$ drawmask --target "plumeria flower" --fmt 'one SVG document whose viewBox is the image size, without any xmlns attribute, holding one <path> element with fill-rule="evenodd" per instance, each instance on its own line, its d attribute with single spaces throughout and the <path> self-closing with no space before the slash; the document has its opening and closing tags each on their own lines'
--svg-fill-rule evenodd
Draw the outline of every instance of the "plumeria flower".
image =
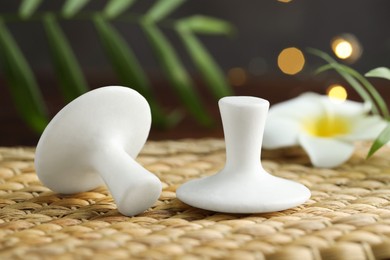
<svg viewBox="0 0 390 260">
<path fill-rule="evenodd" d="M 263 147 L 267 149 L 273 149 L 300 145 L 307 153 L 310 158 L 312 164 L 317 167 L 324 167 L 328 168 L 335 167 L 343 163 L 349 159 L 353 153 L 354 149 L 354 141 L 363 140 L 371 140 L 376 138 L 386 125 L 385 121 L 381 117 L 367 115 L 370 109 L 369 105 L 357 102 L 351 101 L 336 102 L 327 96 L 311 93 L 305 93 L 293 99 L 271 106 L 266 123 L 263 143 Z"/>
</svg>

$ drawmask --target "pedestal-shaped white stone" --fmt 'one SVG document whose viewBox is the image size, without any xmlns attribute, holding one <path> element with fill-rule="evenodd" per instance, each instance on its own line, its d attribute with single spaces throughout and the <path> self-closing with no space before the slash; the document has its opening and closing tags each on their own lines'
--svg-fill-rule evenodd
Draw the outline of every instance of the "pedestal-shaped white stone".
<svg viewBox="0 0 390 260">
<path fill-rule="evenodd" d="M 301 184 L 271 175 L 264 170 L 260 161 L 263 133 L 269 105 L 268 101 L 260 98 L 241 96 L 223 97 L 219 102 L 220 111 L 224 129 L 226 148 L 226 165 L 221 171 L 212 176 L 190 181 L 177 189 L 177 197 L 184 202 L 192 206 L 208 210 L 231 213 L 254 213 L 278 211 L 294 207 L 303 203 L 310 197 L 310 191 Z"/>
</svg>

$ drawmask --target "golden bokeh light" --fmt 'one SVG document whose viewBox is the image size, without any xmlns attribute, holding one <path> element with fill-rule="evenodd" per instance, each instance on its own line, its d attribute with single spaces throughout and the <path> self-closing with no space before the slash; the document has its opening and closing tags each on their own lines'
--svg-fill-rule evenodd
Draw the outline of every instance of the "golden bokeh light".
<svg viewBox="0 0 390 260">
<path fill-rule="evenodd" d="M 293 47 L 289 47 L 282 50 L 279 55 L 277 60 L 279 69 L 286 74 L 292 75 L 296 74 L 302 70 L 304 66 L 305 62 L 305 58 L 302 52 L 302 51 L 297 48 Z"/>
<path fill-rule="evenodd" d="M 278 0 L 278 2 L 287 3 L 291 2 L 293 0 Z"/>
<path fill-rule="evenodd" d="M 331 47 L 336 56 L 340 59 L 342 59 L 349 63 L 352 63 L 356 61 L 361 56 L 362 52 L 362 48 L 360 43 L 356 37 L 354 35 L 350 34 L 342 34 L 332 39 L 331 43 Z"/>
<path fill-rule="evenodd" d="M 333 101 L 337 103 L 341 103 L 345 101 L 346 100 L 348 95 L 346 90 L 343 86 L 336 84 L 335 84 L 328 87 L 327 92 L 328 97 Z"/>
<path fill-rule="evenodd" d="M 332 48 L 337 57 L 341 59 L 345 59 L 350 58 L 353 52 L 353 48 L 350 42 L 347 41 L 343 39 L 336 39 L 332 44 Z"/>
<path fill-rule="evenodd" d="M 232 68 L 228 71 L 227 75 L 229 83 L 233 86 L 240 86 L 244 85 L 247 81 L 247 75 L 246 71 L 242 68 L 236 67 L 237 68 Z"/>
</svg>

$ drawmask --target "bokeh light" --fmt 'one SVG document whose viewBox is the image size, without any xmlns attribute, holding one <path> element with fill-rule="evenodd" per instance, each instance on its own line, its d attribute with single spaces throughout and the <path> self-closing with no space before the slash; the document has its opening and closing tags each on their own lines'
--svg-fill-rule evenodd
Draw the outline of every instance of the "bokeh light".
<svg viewBox="0 0 390 260">
<path fill-rule="evenodd" d="M 353 51 L 352 45 L 349 42 L 342 39 L 339 39 L 334 42 L 334 51 L 337 57 L 341 59 L 346 59 L 350 57 L 352 55 Z"/>
<path fill-rule="evenodd" d="M 278 57 L 278 65 L 281 71 L 285 73 L 286 74 L 292 75 L 296 74 L 302 70 L 304 66 L 305 62 L 305 58 L 302 52 L 302 51 L 297 48 L 293 47 L 288 47 L 290 48 L 286 48 L 281 51 Z"/>
<path fill-rule="evenodd" d="M 344 60 L 349 63 L 352 63 L 356 61 L 360 57 L 362 53 L 362 49 L 361 45 L 358 40 L 354 35 L 350 34 L 343 34 L 333 38 L 331 42 L 331 47 L 333 51 L 337 57 Z"/>
<path fill-rule="evenodd" d="M 346 100 L 348 95 L 346 89 L 342 86 L 338 84 L 334 84 L 330 86 L 329 86 L 327 90 L 327 94 L 329 98 L 333 101 L 337 103 L 341 103 L 345 101 Z"/>
<path fill-rule="evenodd" d="M 246 71 L 242 68 L 236 67 L 237 68 L 232 68 L 228 71 L 227 76 L 229 83 L 233 86 L 240 86 L 244 85 L 247 81 L 247 75 Z"/>
</svg>

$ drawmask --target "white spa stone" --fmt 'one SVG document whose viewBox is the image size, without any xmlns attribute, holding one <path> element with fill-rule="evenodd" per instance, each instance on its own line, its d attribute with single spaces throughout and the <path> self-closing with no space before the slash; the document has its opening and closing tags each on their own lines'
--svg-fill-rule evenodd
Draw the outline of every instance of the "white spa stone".
<svg viewBox="0 0 390 260">
<path fill-rule="evenodd" d="M 260 160 L 264 127 L 269 105 L 268 101 L 261 98 L 242 96 L 223 97 L 219 102 L 220 111 L 224 129 L 226 148 L 226 163 L 224 168 L 215 175 L 187 182 L 177 190 L 177 197 L 182 201 L 192 206 L 208 210 L 230 213 L 255 213 L 279 211 L 297 206 L 308 200 L 311 195 L 309 190 L 304 185 L 268 174 L 262 167 Z"/>
<path fill-rule="evenodd" d="M 142 212 L 152 206 L 159 196 L 162 190 L 161 183 L 157 177 L 138 164 L 134 159 L 138 154 L 145 143 L 148 136 L 151 124 L 151 114 L 149 106 L 145 98 L 135 91 L 126 87 L 110 86 L 93 90 L 79 97 L 67 105 L 53 118 L 44 131 L 39 141 L 36 149 L 35 164 L 37 174 L 42 183 L 57 193 L 70 194 L 91 190 L 105 183 L 112 195 L 120 212 L 125 215 L 131 216 Z"/>
</svg>

